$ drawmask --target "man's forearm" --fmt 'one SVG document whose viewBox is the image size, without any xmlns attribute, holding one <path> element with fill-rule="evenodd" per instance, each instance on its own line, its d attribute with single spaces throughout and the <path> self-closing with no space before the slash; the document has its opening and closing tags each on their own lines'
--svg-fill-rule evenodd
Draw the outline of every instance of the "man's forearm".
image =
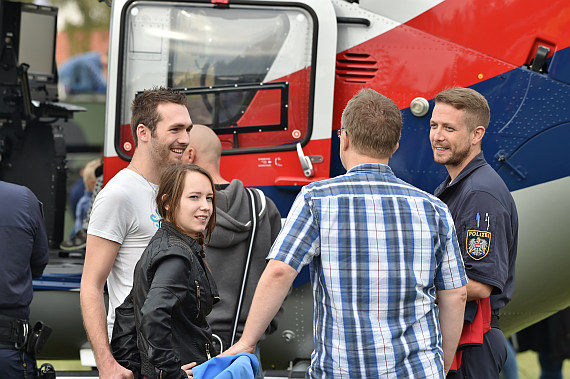
<svg viewBox="0 0 570 379">
<path fill-rule="evenodd" d="M 82 284 L 80 295 L 81 308 L 84 325 L 95 356 L 96 362 L 100 370 L 108 365 L 115 362 L 110 349 L 109 340 L 107 329 L 106 315 L 103 292 L 95 289 L 91 288 Z"/>
<path fill-rule="evenodd" d="M 456 351 L 463 327 L 465 306 L 467 295 L 466 287 L 464 286 L 456 289 L 437 291 L 438 300 L 439 314 L 439 319 L 442 336 L 442 347 L 444 354 L 444 366 L 446 374 L 449 371 Z"/>
<path fill-rule="evenodd" d="M 282 304 L 297 273 L 293 268 L 283 262 L 271 260 L 268 264 L 266 269 L 261 277 L 256 290 L 242 337 L 245 337 L 244 342 L 251 343 L 254 347 L 263 335 L 267 327 L 278 311 Z"/>
<path fill-rule="evenodd" d="M 297 273 L 293 268 L 285 263 L 274 260 L 270 260 L 258 283 L 242 336 L 236 345 L 238 346 L 228 350 L 227 355 L 236 354 L 243 351 L 247 351 L 252 352 L 255 348 L 256 344 L 263 335 L 269 324 L 280 308 Z"/>
<path fill-rule="evenodd" d="M 469 281 L 466 286 L 467 290 L 467 301 L 474 301 L 480 299 L 484 299 L 490 296 L 492 292 L 493 286 L 477 281 L 473 279 L 469 278 Z"/>
</svg>

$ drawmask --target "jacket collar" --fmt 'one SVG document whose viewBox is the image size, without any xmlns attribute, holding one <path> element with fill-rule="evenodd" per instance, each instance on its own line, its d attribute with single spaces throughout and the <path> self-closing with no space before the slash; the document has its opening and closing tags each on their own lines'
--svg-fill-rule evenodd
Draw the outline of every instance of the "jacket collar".
<svg viewBox="0 0 570 379">
<path fill-rule="evenodd" d="M 450 185 L 451 186 L 452 186 L 459 182 L 470 174 L 475 170 L 487 164 L 482 151 L 478 154 L 478 155 L 474 157 L 460 173 Z"/>
<path fill-rule="evenodd" d="M 474 171 L 479 168 L 487 164 L 482 151 L 474 157 L 450 184 L 451 179 L 449 174 L 443 183 L 436 189 L 435 194 L 437 196 L 444 192 L 445 189 L 450 188 L 455 186 Z"/>
<path fill-rule="evenodd" d="M 163 219 L 161 222 L 161 226 L 169 232 L 174 236 L 178 238 L 187 244 L 192 250 L 196 250 L 202 253 L 202 248 L 195 239 L 189 236 L 182 233 L 177 229 L 175 225 Z"/>
</svg>

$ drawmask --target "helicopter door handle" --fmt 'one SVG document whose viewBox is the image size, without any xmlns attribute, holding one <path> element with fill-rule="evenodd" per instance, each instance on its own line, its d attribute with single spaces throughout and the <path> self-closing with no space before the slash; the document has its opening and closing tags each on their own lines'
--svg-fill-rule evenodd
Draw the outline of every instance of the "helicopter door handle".
<svg viewBox="0 0 570 379">
<path fill-rule="evenodd" d="M 308 156 L 305 156 L 300 143 L 297 143 L 296 146 L 299 159 L 305 176 L 308 177 L 312 177 L 314 174 L 314 169 L 311 160 Z"/>
<path fill-rule="evenodd" d="M 500 150 L 502 151 L 498 151 L 495 155 L 495 158 L 501 163 L 507 166 L 513 173 L 519 177 L 519 180 L 523 180 L 526 179 L 527 175 L 526 174 L 520 166 L 515 166 L 510 162 L 508 160 L 506 155 L 504 151 Z"/>
</svg>

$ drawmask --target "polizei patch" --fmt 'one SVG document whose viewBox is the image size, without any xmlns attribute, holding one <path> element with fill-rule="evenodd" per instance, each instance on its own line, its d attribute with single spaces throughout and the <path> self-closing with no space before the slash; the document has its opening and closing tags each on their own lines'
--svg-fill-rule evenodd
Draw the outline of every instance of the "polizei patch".
<svg viewBox="0 0 570 379">
<path fill-rule="evenodd" d="M 466 240 L 467 252 L 469 256 L 475 260 L 481 260 L 488 254 L 491 240 L 491 233 L 486 231 L 474 230 L 468 230 Z"/>
</svg>

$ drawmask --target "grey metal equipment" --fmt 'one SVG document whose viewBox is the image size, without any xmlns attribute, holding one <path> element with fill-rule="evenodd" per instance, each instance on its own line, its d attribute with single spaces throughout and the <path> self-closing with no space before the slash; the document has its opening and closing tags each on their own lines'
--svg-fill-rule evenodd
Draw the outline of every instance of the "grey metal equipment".
<svg viewBox="0 0 570 379">
<path fill-rule="evenodd" d="M 545 67 L 546 59 L 550 50 L 547 46 L 539 45 L 534 59 L 533 60 L 530 67 L 531 70 L 537 72 L 544 72 L 543 68 Z"/>
</svg>

